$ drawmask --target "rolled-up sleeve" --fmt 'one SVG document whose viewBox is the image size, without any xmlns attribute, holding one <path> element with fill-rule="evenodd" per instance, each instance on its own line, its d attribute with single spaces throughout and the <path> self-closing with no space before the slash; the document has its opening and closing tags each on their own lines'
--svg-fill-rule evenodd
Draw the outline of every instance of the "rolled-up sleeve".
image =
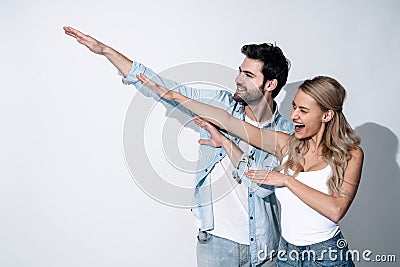
<svg viewBox="0 0 400 267">
<path fill-rule="evenodd" d="M 123 84 L 128 85 L 133 85 L 144 95 L 148 97 L 152 97 L 159 100 L 159 95 L 153 91 L 143 85 L 137 78 L 137 74 L 143 74 L 150 79 L 156 83 L 161 85 L 171 90 L 181 91 L 183 90 L 179 90 L 179 87 L 185 87 L 185 91 L 193 89 L 185 86 L 181 85 L 174 81 L 172 81 L 156 74 L 153 70 L 138 62 L 133 62 L 131 69 L 127 77 L 123 77 L 122 80 Z"/>
</svg>

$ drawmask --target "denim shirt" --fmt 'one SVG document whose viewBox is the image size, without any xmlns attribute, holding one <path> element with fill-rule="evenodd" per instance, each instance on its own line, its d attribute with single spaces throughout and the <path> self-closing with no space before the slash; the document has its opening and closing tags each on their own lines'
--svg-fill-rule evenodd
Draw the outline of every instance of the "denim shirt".
<svg viewBox="0 0 400 267">
<path fill-rule="evenodd" d="M 248 188 L 249 235 L 251 259 L 252 264 L 260 263 L 262 259 L 269 258 L 269 253 L 273 250 L 277 251 L 279 242 L 279 210 L 273 187 L 256 184 L 247 179 L 244 174 L 249 168 L 271 170 L 280 163 L 275 156 L 257 148 L 253 148 L 249 154 L 243 154 L 237 168 L 232 175 L 232 179 L 247 182 Z M 178 92 L 190 98 L 224 109 L 235 117 L 243 120 L 245 115 L 244 108 L 240 103 L 236 102 L 230 92 L 222 90 L 214 90 L 196 89 L 180 84 L 157 75 L 154 71 L 135 61 L 128 76 L 122 79 L 124 84 L 133 84 L 144 95 L 179 108 L 188 115 L 195 116 L 192 112 L 181 106 L 177 102 L 163 99 L 159 95 L 145 87 L 136 77 L 137 74 L 142 73 L 157 83 L 167 88 Z M 199 145 L 199 159 L 195 176 L 194 195 L 192 212 L 200 219 L 202 231 L 214 229 L 214 223 L 211 190 L 211 181 L 209 173 L 213 169 L 214 165 L 227 155 L 223 148 L 216 148 L 205 145 Z M 264 128 L 290 133 L 293 132 L 293 125 L 276 111 L 269 123 Z M 210 138 L 209 132 L 200 127 L 200 139 L 206 139 Z M 240 140 L 236 137 L 227 135 L 236 145 Z"/>
</svg>

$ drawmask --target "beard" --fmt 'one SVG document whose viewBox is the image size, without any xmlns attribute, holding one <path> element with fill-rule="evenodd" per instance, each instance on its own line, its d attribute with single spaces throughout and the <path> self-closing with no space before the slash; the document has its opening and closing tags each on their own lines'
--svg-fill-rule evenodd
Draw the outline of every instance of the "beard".
<svg viewBox="0 0 400 267">
<path fill-rule="evenodd" d="M 263 88 L 265 86 L 261 86 L 260 88 L 259 86 L 259 92 L 255 92 L 249 93 L 247 90 L 246 93 L 241 95 L 236 92 L 235 92 L 233 97 L 235 101 L 236 101 L 243 104 L 243 105 L 247 105 L 250 103 L 259 101 L 259 99 L 263 97 L 264 93 L 265 92 Z"/>
<path fill-rule="evenodd" d="M 241 103 L 246 104 L 246 103 L 238 93 L 235 93 L 233 97 L 235 101 Z"/>
</svg>

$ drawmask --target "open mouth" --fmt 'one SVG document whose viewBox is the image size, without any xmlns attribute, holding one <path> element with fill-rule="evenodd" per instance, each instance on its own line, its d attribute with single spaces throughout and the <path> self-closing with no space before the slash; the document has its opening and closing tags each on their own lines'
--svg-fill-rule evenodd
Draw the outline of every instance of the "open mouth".
<svg viewBox="0 0 400 267">
<path fill-rule="evenodd" d="M 300 131 L 306 126 L 304 124 L 294 123 L 295 129 L 295 131 Z"/>
</svg>

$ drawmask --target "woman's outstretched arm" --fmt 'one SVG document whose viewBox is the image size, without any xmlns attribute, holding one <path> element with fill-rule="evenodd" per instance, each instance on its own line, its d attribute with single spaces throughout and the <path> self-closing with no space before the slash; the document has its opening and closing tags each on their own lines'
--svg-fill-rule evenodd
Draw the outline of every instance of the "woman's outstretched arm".
<svg viewBox="0 0 400 267">
<path fill-rule="evenodd" d="M 234 117 L 224 110 L 189 98 L 179 93 L 170 90 L 154 82 L 146 77 L 142 73 L 137 77 L 143 84 L 143 85 L 157 93 L 164 99 L 176 101 L 200 117 L 233 134 L 254 146 L 266 151 L 279 157 L 282 155 L 282 150 L 285 146 L 290 135 L 272 130 L 261 129 Z"/>
</svg>

